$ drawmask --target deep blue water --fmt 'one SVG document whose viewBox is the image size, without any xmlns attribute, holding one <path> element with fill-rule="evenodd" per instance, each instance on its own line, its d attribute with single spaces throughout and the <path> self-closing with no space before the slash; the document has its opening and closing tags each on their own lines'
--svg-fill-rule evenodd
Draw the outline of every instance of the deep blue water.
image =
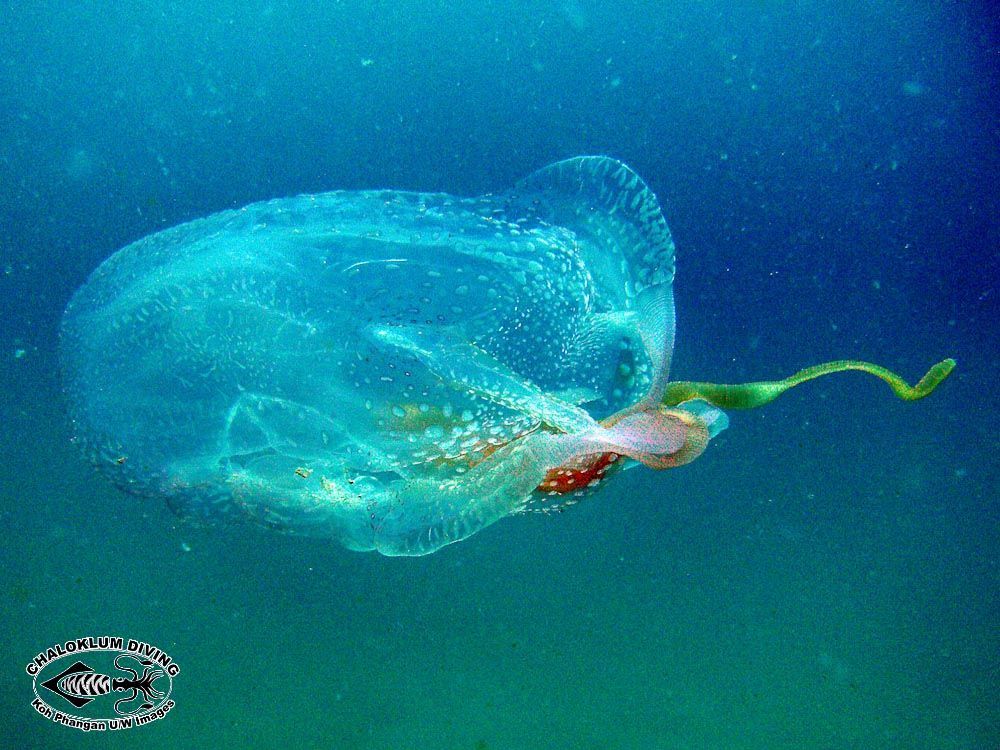
<svg viewBox="0 0 1000 750">
<path fill-rule="evenodd" d="M 18 747 L 585 748 L 994 748 L 1000 745 L 1000 477 L 996 431 L 1000 257 L 999 26 L 988 4 L 912 2 L 417 3 L 274 2 L 0 4 L 0 514 L 0 611 L 7 636 L 0 657 L 0 745 Z M 849 356 L 877 361 L 913 379 L 945 355 L 958 359 L 958 371 L 926 401 L 901 404 L 879 382 L 848 374 L 804 386 L 763 410 L 734 414 L 731 428 L 693 465 L 666 473 L 631 470 L 600 494 L 558 516 L 513 518 L 426 558 L 392 559 L 245 528 L 200 529 L 181 523 L 161 504 L 123 496 L 95 474 L 70 443 L 56 357 L 59 319 L 71 294 L 103 259 L 133 239 L 183 221 L 260 199 L 342 188 L 387 187 L 471 195 L 500 189 L 550 161 L 590 152 L 612 155 L 631 164 L 659 195 L 678 247 L 676 377 L 725 381 L 778 377 L 818 361 Z M 174 710 L 160 722 L 119 735 L 84 735 L 35 716 L 25 665 L 42 647 L 80 635 L 132 634 L 163 647 L 182 664 Z"/>
</svg>

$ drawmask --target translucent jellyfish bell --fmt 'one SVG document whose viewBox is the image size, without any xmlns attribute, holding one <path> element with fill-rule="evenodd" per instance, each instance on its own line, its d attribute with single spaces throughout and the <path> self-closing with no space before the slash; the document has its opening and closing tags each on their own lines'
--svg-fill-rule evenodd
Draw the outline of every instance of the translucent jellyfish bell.
<svg viewBox="0 0 1000 750">
<path fill-rule="evenodd" d="M 674 335 L 674 246 L 655 197 L 633 170 L 606 157 L 578 157 L 543 168 L 506 193 L 470 198 L 392 191 L 336 192 L 264 202 L 207 217 L 143 238 L 107 259 L 73 298 L 63 320 L 62 357 L 75 431 L 94 459 L 119 487 L 136 494 L 162 496 L 180 513 L 212 518 L 245 518 L 280 529 L 335 538 L 350 548 L 394 555 L 426 554 L 515 512 L 560 507 L 594 488 L 616 469 L 636 463 L 663 469 L 689 462 L 728 424 L 718 406 L 751 406 L 763 401 L 762 386 L 789 385 L 848 365 L 872 371 L 865 363 L 836 363 L 788 382 L 736 386 L 667 382 Z"/>
</svg>

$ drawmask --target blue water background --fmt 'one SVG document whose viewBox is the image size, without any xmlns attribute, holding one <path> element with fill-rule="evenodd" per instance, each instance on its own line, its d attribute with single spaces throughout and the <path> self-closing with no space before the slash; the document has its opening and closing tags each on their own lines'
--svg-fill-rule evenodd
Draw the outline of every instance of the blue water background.
<svg viewBox="0 0 1000 750">
<path fill-rule="evenodd" d="M 0 747 L 577 749 L 658 748 L 996 748 L 1000 743 L 1000 512 L 997 432 L 999 240 L 998 23 L 990 4 L 919 2 L 589 2 L 129 2 L 0 3 L 0 546 Z M 659 194 L 678 246 L 676 377 L 728 381 L 777 377 L 818 361 L 851 356 L 878 361 L 914 380 L 944 355 L 958 358 L 957 373 L 929 400 L 903 405 L 878 381 L 848 374 L 805 386 L 763 410 L 733 415 L 732 426 L 695 464 L 672 472 L 629 471 L 601 494 L 560 516 L 513 518 L 427 558 L 395 560 L 243 528 L 201 530 L 182 524 L 160 504 L 122 496 L 92 472 L 69 442 L 56 360 L 58 321 L 70 294 L 103 259 L 131 240 L 179 222 L 260 199 L 340 188 L 386 187 L 472 194 L 501 189 L 545 163 L 586 152 L 608 154 L 629 162 Z M 120 735 L 86 736 L 35 716 L 25 662 L 51 642 L 107 633 L 153 641 L 180 662 L 175 709 L 161 722 Z"/>
</svg>

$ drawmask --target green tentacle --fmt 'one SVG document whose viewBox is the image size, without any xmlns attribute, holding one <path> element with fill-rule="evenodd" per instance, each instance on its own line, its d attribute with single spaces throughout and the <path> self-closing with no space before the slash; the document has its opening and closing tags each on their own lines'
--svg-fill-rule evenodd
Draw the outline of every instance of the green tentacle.
<svg viewBox="0 0 1000 750">
<path fill-rule="evenodd" d="M 866 362 L 853 360 L 842 360 L 824 363 L 806 368 L 783 380 L 754 382 L 739 384 L 723 384 L 681 381 L 668 383 L 662 403 L 669 407 L 691 399 L 702 399 L 717 407 L 727 409 L 746 409 L 759 407 L 771 402 L 787 390 L 804 382 L 829 374 L 851 370 L 866 372 L 885 381 L 899 398 L 906 401 L 914 401 L 928 396 L 952 372 L 957 362 L 949 358 L 934 365 L 915 385 L 911 386 L 897 374 L 881 366 Z"/>
</svg>

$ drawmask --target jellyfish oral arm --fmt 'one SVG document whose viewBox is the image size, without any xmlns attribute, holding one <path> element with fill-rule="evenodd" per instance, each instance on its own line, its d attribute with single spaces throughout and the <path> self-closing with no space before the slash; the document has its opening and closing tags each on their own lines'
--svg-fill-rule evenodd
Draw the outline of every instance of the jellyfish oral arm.
<svg viewBox="0 0 1000 750">
<path fill-rule="evenodd" d="M 537 490 L 565 494 L 586 488 L 603 479 L 607 471 L 622 457 L 630 458 L 650 468 L 657 469 L 674 468 L 693 461 L 705 450 L 711 436 L 725 428 L 725 416 L 710 407 L 706 406 L 702 413 L 685 409 L 672 409 L 659 406 L 641 410 L 629 409 L 607 418 L 594 431 L 577 437 L 579 454 L 548 472 Z"/>
<path fill-rule="evenodd" d="M 723 384 L 683 381 L 666 384 L 660 405 L 649 407 L 641 403 L 615 414 L 576 437 L 576 452 L 570 459 L 547 472 L 537 491 L 562 495 L 579 491 L 599 482 L 621 457 L 627 457 L 655 469 L 673 468 L 691 462 L 704 451 L 710 439 L 728 426 L 725 414 L 716 408 L 748 409 L 766 405 L 792 387 L 825 375 L 852 370 L 864 372 L 882 379 L 901 400 L 912 401 L 926 397 L 953 371 L 956 361 L 948 359 L 935 365 L 914 385 L 909 385 L 898 375 L 883 367 L 862 361 L 848 360 L 834 361 L 806 368 L 783 380 L 733 384 Z"/>
<path fill-rule="evenodd" d="M 826 375 L 853 370 L 868 373 L 886 382 L 897 396 L 904 401 L 916 401 L 929 395 L 950 375 L 956 364 L 955 360 L 950 358 L 933 365 L 915 385 L 911 386 L 897 374 L 879 365 L 857 360 L 839 360 L 808 367 L 782 380 L 732 384 L 680 381 L 668 383 L 661 402 L 667 406 L 673 406 L 692 399 L 700 399 L 720 408 L 741 409 L 754 408 L 768 404 L 789 389 L 803 383 Z"/>
</svg>

